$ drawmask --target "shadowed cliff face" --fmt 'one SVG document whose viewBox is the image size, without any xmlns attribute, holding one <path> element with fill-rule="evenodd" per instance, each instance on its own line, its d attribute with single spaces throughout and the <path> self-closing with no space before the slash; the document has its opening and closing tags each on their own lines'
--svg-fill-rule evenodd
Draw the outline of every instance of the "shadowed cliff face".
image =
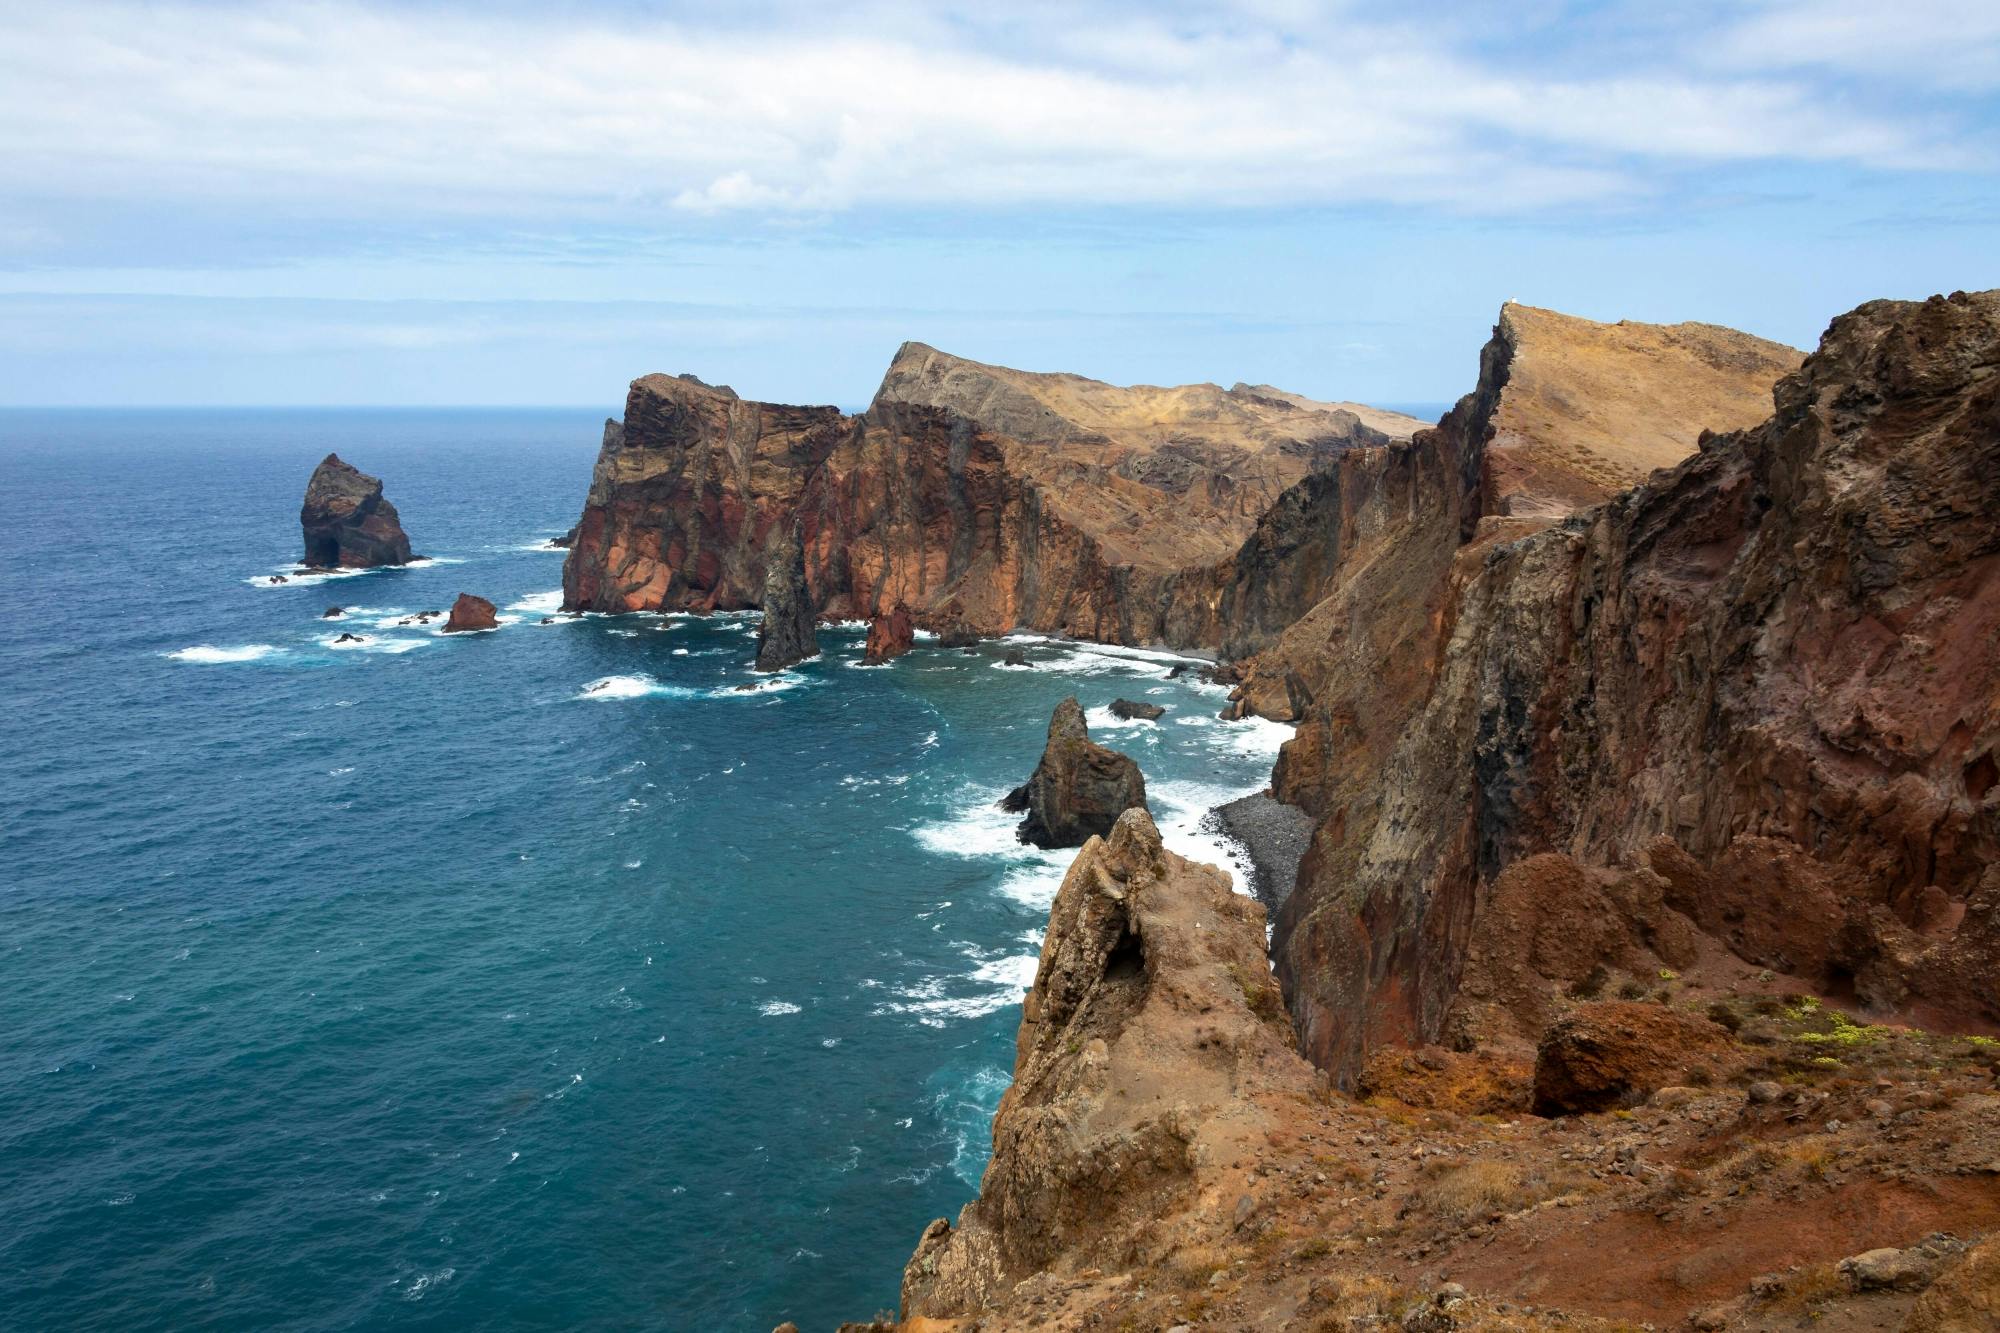
<svg viewBox="0 0 2000 1333">
<path fill-rule="evenodd" d="M 1868 305 L 1834 322 L 1817 353 L 1775 389 L 1776 413 L 1756 428 L 1706 440 L 1700 454 L 1637 490 L 1528 536 L 1521 519 L 1485 518 L 1445 560 L 1413 543 L 1400 549 L 1417 570 L 1406 580 L 1360 571 L 1275 649 L 1262 671 L 1288 670 L 1306 722 L 1279 765 L 1279 788 L 1318 811 L 1322 822 L 1278 929 L 1278 960 L 1308 1054 L 1346 1081 L 1377 1043 L 1478 1037 L 1506 1019 L 1454 1001 L 1469 944 L 1489 929 L 1490 887 L 1506 867 L 1537 851 L 1642 870 L 1654 896 L 1739 956 L 1888 1011 L 1974 1026 L 2000 1019 L 1994 952 L 2000 941 L 2000 802 L 1994 777 L 2000 710 L 2000 294 Z M 1462 403 L 1434 442 L 1441 453 L 1478 449 L 1479 408 Z"/>
<path fill-rule="evenodd" d="M 797 521 L 813 600 L 825 616 L 874 618 L 905 602 L 919 625 L 958 624 L 987 635 L 1022 626 L 1107 641 L 1218 648 L 1225 642 L 1224 596 L 1270 603 L 1257 622 L 1275 627 L 1313 587 L 1311 574 L 1264 593 L 1271 560 L 1248 562 L 1239 581 L 1233 551 L 1258 535 L 1265 512 L 1313 474 L 1361 446 L 1390 438 L 1344 407 L 1206 386 L 1122 389 L 1077 377 L 1033 375 L 965 362 L 912 343 L 901 353 L 867 414 L 749 402 L 686 377 L 649 376 L 633 383 L 623 424 L 610 424 L 564 574 L 566 604 L 573 610 L 728 609 L 759 605 L 772 528 Z"/>
</svg>

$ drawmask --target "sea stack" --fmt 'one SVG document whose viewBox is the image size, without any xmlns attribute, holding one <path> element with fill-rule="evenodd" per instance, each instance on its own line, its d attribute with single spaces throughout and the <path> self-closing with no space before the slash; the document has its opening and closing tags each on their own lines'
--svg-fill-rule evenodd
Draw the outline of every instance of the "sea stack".
<svg viewBox="0 0 2000 1333">
<path fill-rule="evenodd" d="M 914 626 L 907 606 L 899 601 L 889 614 L 875 616 L 870 625 L 863 660 L 864 665 L 878 665 L 909 652 L 914 642 Z"/>
<path fill-rule="evenodd" d="M 764 585 L 763 616 L 759 631 L 755 670 L 774 673 L 818 654 L 815 613 L 805 571 L 802 546 L 796 533 L 787 528 L 769 554 Z"/>
<path fill-rule="evenodd" d="M 495 629 L 499 627 L 493 603 L 481 597 L 467 593 L 459 593 L 443 629 L 444 633 L 464 632 Z"/>
<path fill-rule="evenodd" d="M 1043 755 L 1029 781 L 1003 798 L 1003 809 L 1027 814 L 1017 831 L 1021 841 L 1045 848 L 1078 847 L 1094 836 L 1106 836 L 1125 810 L 1146 807 L 1144 780 L 1138 765 L 1129 757 L 1090 741 L 1083 711 L 1074 696 L 1062 700 L 1053 713 Z"/>
<path fill-rule="evenodd" d="M 342 568 L 359 569 L 408 564 L 414 557 L 396 509 L 384 496 L 382 480 L 363 473 L 331 453 L 315 469 L 305 493 L 301 514 L 304 550 L 302 565 L 313 568 Z"/>
</svg>

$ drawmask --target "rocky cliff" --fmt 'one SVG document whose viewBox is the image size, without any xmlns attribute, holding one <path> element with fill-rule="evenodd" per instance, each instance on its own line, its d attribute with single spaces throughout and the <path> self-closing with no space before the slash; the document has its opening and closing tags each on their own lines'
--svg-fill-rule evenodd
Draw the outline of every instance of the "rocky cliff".
<svg viewBox="0 0 2000 1333">
<path fill-rule="evenodd" d="M 1469 951 L 1499 925 L 1496 888 L 1506 868 L 1538 852 L 1632 872 L 1608 900 L 1638 939 L 1666 912 L 1733 955 L 1886 1013 L 1974 1027 L 2000 1019 L 1995 963 L 2000 937 L 2000 799 L 1994 796 L 2000 705 L 2000 294 L 1868 305 L 1833 322 L 1818 351 L 1775 389 L 1776 412 L 1758 427 L 1702 439 L 1700 453 L 1631 492 L 1537 532 L 1518 518 L 1485 518 L 1454 549 L 1400 548 L 1422 571 L 1380 597 L 1373 572 L 1359 572 L 1278 649 L 1304 726 L 1279 766 L 1279 785 L 1322 819 L 1278 928 L 1277 955 L 1307 1052 L 1347 1082 L 1377 1045 L 1505 1035 L 1513 1012 L 1459 995 Z M 1472 457 L 1504 417 L 1468 399 L 1432 441 L 1441 454 Z M 1505 403 L 1487 376 L 1477 397 Z"/>
<path fill-rule="evenodd" d="M 1346 408 L 1203 386 L 1122 389 L 1073 376 L 1035 375 L 964 361 L 912 343 L 901 351 L 867 413 L 750 402 L 689 377 L 648 376 L 632 384 L 623 423 L 610 423 L 564 573 L 565 605 L 574 610 L 735 609 L 759 605 L 772 529 L 797 524 L 813 603 L 827 616 L 870 620 L 904 602 L 920 625 L 994 635 L 1019 626 L 1114 642 L 1221 647 L 1218 563 L 1228 563 L 1281 496 L 1348 452 L 1390 439 Z"/>
<path fill-rule="evenodd" d="M 384 497 L 382 480 L 361 472 L 331 453 L 315 469 L 305 493 L 301 513 L 304 552 L 301 563 L 310 568 L 367 568 L 405 564 L 414 558 L 395 507 Z"/>
<path fill-rule="evenodd" d="M 1250 1155 L 1313 1083 L 1312 1070 L 1292 1052 L 1264 951 L 1264 912 L 1255 901 L 1232 892 L 1227 875 L 1166 851 L 1147 812 L 1134 808 L 1119 818 L 1108 840 L 1092 838 L 1079 853 L 1055 899 L 1033 989 L 1024 1002 L 1013 1081 L 994 1119 L 994 1150 L 976 1198 L 955 1224 L 932 1222 L 904 1274 L 903 1307 L 906 1320 L 952 1319 L 991 1312 L 987 1328 L 1054 1327 L 1056 1319 L 1032 1293 L 1072 1281 L 1088 1291 L 1116 1274 L 1215 1244 L 1244 1221 L 1237 1207 Z"/>
<path fill-rule="evenodd" d="M 780 528 L 765 560 L 766 574 L 761 604 L 765 611 L 758 627 L 755 669 L 761 672 L 775 672 L 818 655 L 816 610 L 806 578 L 802 547 L 796 534 L 788 528 Z"/>
</svg>

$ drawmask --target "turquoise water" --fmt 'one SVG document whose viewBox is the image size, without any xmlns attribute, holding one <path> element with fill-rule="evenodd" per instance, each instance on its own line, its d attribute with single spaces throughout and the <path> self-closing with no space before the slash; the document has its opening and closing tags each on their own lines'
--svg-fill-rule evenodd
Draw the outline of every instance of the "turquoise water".
<svg viewBox="0 0 2000 1333">
<path fill-rule="evenodd" d="M 634 616 L 539 624 L 558 587 L 561 556 L 534 548 L 575 521 L 600 422 L 587 412 L 1 413 L 0 810 L 0 1325 L 23 1328 L 768 1328 L 788 1317 L 811 1329 L 894 1306 L 901 1265 L 927 1219 L 956 1212 L 976 1183 L 1047 905 L 1066 859 L 1019 847 L 992 801 L 1032 768 L 1050 708 L 1067 692 L 1097 710 L 1121 693 L 1167 704 L 1167 719 L 1099 732 L 1140 759 L 1171 843 L 1214 859 L 1197 823 L 1209 805 L 1265 782 L 1278 728 L 1214 721 L 1221 691 L 1167 677 L 1168 661 L 1040 641 L 1034 671 L 929 647 L 882 669 L 859 669 L 860 627 L 823 631 L 824 657 L 747 694 L 754 622 Z M 329 449 L 382 477 L 428 567 L 274 586 L 259 581 L 296 555 L 298 494 Z M 491 597 L 512 621 L 495 633 L 447 638 L 395 621 L 463 590 Z"/>
</svg>

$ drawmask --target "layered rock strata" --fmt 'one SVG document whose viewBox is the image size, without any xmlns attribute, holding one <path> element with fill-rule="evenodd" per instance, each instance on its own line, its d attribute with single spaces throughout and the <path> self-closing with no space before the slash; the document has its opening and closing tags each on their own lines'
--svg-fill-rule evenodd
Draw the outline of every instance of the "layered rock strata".
<svg viewBox="0 0 2000 1333">
<path fill-rule="evenodd" d="M 1348 410 L 1208 387 L 1121 389 L 1072 376 L 1040 376 L 967 362 L 912 343 L 900 352 L 868 412 L 850 418 L 833 409 L 750 402 L 689 377 L 648 376 L 632 384 L 623 422 L 610 422 L 563 576 L 569 610 L 728 610 L 760 605 L 772 531 L 797 526 L 814 604 L 828 617 L 872 620 L 902 602 L 919 625 L 972 638 L 1024 627 L 1105 641 L 1219 647 L 1230 610 L 1218 604 L 1235 579 L 1234 553 L 1285 494 L 1346 454 L 1390 439 Z M 1292 602 L 1254 589 L 1234 595 L 1283 602 L 1258 623 L 1273 630 Z"/>
<path fill-rule="evenodd" d="M 1115 821 L 1127 810 L 1146 807 L 1145 785 L 1140 769 L 1130 757 L 1090 741 L 1084 712 L 1073 695 L 1059 703 L 1051 717 L 1044 751 L 1030 779 L 1001 800 L 1004 810 L 1026 814 L 1018 829 L 1019 840 L 1045 848 L 1081 846 L 1090 837 L 1108 835 Z"/>
<path fill-rule="evenodd" d="M 368 568 L 406 564 L 414 558 L 394 505 L 385 498 L 381 479 L 364 474 L 331 453 L 317 466 L 307 486 L 301 510 L 303 545 L 302 565 L 312 568 Z"/>
</svg>

